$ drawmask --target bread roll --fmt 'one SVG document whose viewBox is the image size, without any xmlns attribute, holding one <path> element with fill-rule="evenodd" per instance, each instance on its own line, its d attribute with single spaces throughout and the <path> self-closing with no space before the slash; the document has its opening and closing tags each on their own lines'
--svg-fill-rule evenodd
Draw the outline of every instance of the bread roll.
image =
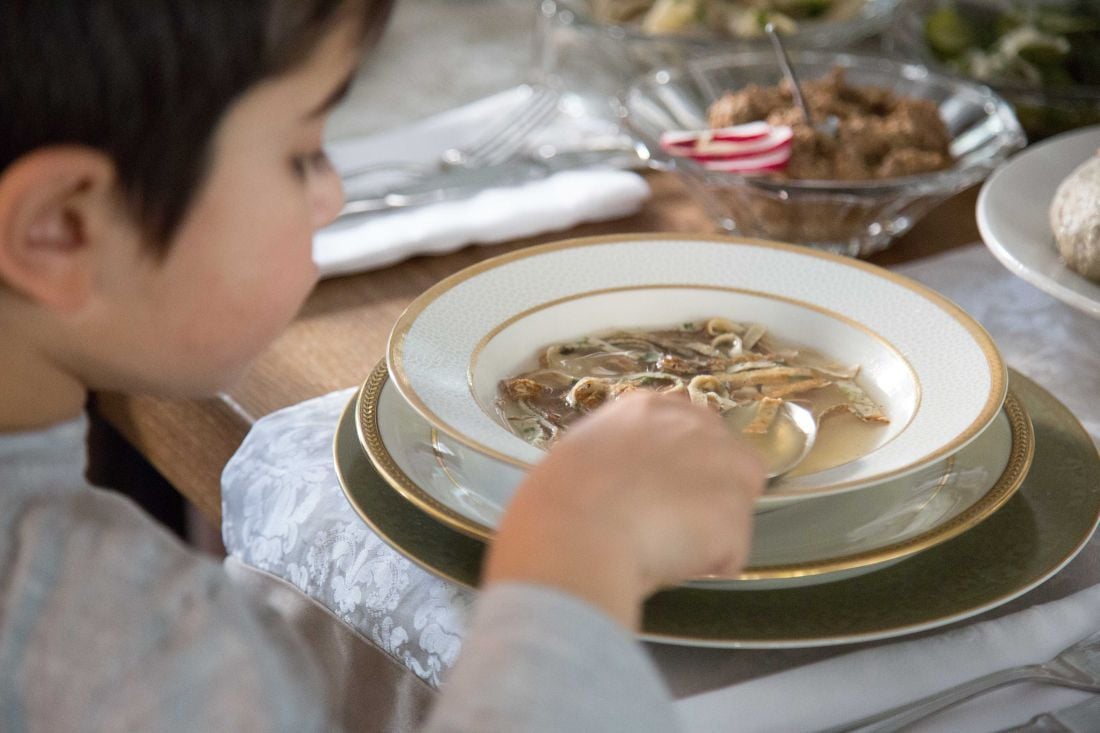
<svg viewBox="0 0 1100 733">
<path fill-rule="evenodd" d="M 1068 266 L 1085 277 L 1100 283 L 1100 153 L 1079 166 L 1061 183 L 1056 191 L 1050 210 L 1050 220 L 1058 250 Z"/>
</svg>

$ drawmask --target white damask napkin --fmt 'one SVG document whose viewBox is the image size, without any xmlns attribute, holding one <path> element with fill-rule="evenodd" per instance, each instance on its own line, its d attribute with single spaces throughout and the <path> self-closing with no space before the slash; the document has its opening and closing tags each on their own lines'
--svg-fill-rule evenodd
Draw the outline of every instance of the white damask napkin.
<svg viewBox="0 0 1100 733">
<path fill-rule="evenodd" d="M 343 621 L 429 684 L 437 687 L 456 659 L 472 593 L 429 574 L 386 544 L 365 525 L 346 500 L 333 467 L 332 442 L 336 421 L 354 390 L 342 390 L 283 409 L 258 421 L 224 470 L 222 478 L 222 536 L 228 554 L 247 565 L 282 578 L 335 613 Z"/>
<path fill-rule="evenodd" d="M 343 219 L 316 233 L 312 252 L 323 277 L 383 267 L 417 254 L 444 254 L 469 244 L 502 242 L 570 228 L 580 223 L 621 218 L 637 211 L 650 194 L 649 186 L 637 172 L 609 169 L 590 169 L 562 172 L 518 186 L 490 189 L 468 199 Z M 517 87 L 400 129 L 365 138 L 335 142 L 327 149 L 338 171 L 350 171 L 372 163 L 395 160 L 423 164 L 434 162 L 445 149 L 465 143 L 523 99 L 526 89 Z M 610 144 L 620 139 L 617 128 L 605 121 L 587 117 L 581 107 L 571 110 L 566 101 L 554 121 L 532 135 L 532 145 L 552 144 L 561 148 L 604 141 Z"/>
</svg>

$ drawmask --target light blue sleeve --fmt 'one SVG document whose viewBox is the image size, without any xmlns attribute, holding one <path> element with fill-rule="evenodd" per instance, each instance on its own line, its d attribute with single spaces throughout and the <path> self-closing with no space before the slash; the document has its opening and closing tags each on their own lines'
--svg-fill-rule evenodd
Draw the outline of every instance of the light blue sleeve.
<svg viewBox="0 0 1100 733">
<path fill-rule="evenodd" d="M 587 732 L 671 733 L 680 729 L 668 691 L 641 645 L 607 615 L 581 600 L 550 588 L 514 583 L 491 586 L 478 599 L 459 660 L 444 685 L 443 693 L 426 729 L 429 733 L 502 732 L 548 733 L 552 731 Z"/>
<path fill-rule="evenodd" d="M 0 729 L 7 731 L 183 731 L 216 730 L 315 733 L 332 730 L 335 725 L 322 674 L 310 649 L 278 615 L 238 590 L 218 565 L 188 550 L 126 499 L 113 493 L 86 489 L 80 492 L 1 502 L 12 535 L 0 537 Z"/>
</svg>

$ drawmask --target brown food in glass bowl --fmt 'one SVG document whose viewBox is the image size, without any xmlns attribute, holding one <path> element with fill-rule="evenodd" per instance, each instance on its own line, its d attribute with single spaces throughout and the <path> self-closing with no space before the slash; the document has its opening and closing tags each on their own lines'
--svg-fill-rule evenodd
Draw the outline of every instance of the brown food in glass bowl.
<svg viewBox="0 0 1100 733">
<path fill-rule="evenodd" d="M 819 123 L 832 116 L 838 122 L 835 136 L 807 126 L 787 84 L 764 87 L 752 84 L 736 92 L 727 92 L 709 107 L 708 124 L 713 128 L 727 127 L 762 120 L 774 125 L 789 125 L 794 133 L 790 159 L 785 169 L 770 175 L 783 179 L 851 181 L 899 177 L 948 169 L 954 164 L 949 148 L 951 137 L 935 103 L 929 100 L 900 96 L 886 88 L 871 86 L 853 86 L 846 83 L 843 69 L 836 67 L 826 77 L 801 83 L 804 98 L 815 121 Z"/>
</svg>

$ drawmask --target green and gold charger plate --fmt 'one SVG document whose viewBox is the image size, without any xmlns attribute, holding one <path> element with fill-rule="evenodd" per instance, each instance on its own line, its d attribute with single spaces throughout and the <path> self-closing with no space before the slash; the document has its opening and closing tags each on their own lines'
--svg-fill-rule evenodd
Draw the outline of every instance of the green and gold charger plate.
<svg viewBox="0 0 1100 733">
<path fill-rule="evenodd" d="M 1064 405 L 1032 381 L 1012 371 L 1011 387 L 1032 419 L 1036 447 L 1030 471 L 1014 497 L 989 518 L 958 537 L 876 572 L 820 585 L 748 592 L 680 587 L 656 594 L 646 604 L 641 636 L 647 640 L 684 645 L 739 648 L 772 648 L 822 646 L 884 639 L 934 628 L 984 612 L 1018 597 L 1054 575 L 1080 551 L 1095 530 L 1100 514 L 1100 454 L 1086 431 Z M 343 489 L 358 514 L 386 542 L 430 572 L 467 587 L 477 587 L 485 544 L 438 523 L 404 498 L 377 473 L 358 441 L 353 397 L 341 417 L 334 440 L 335 467 Z"/>
</svg>

